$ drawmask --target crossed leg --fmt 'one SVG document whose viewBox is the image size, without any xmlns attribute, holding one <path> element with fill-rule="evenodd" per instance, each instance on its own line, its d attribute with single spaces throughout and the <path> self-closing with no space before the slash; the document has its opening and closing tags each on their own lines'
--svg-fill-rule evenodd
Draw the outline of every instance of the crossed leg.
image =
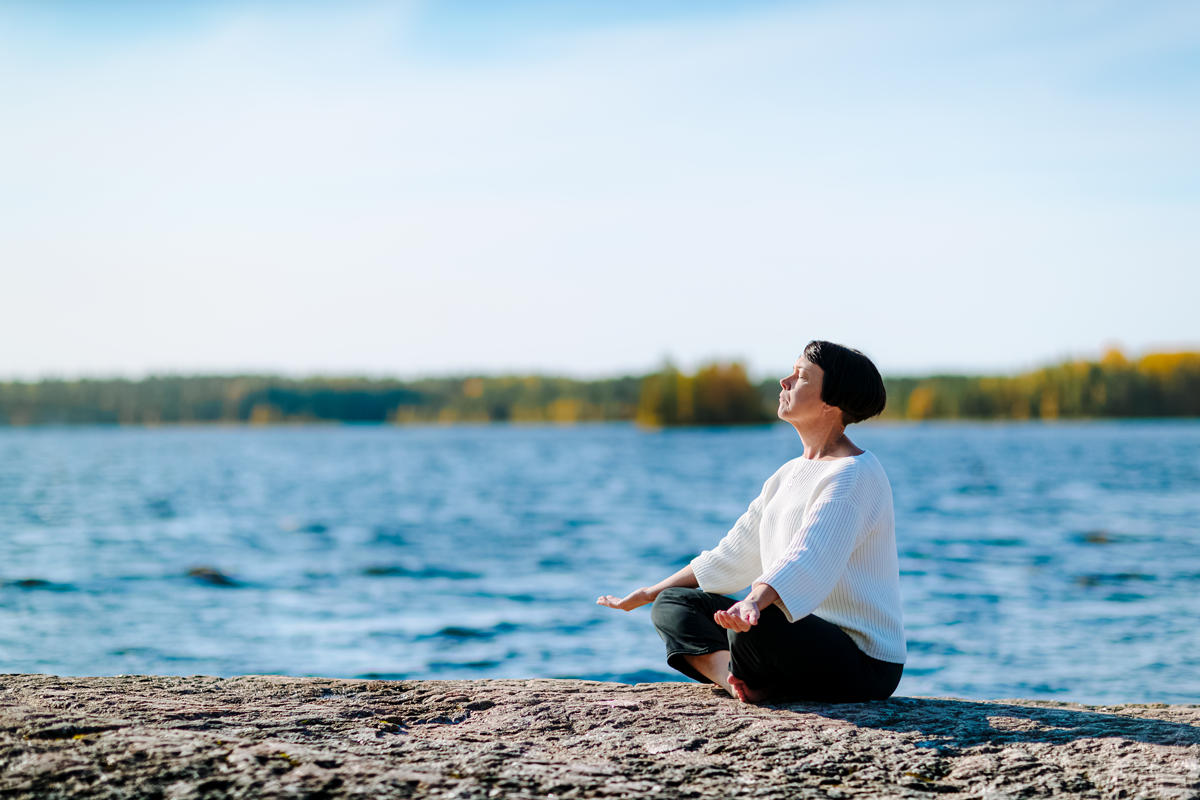
<svg viewBox="0 0 1200 800">
<path fill-rule="evenodd" d="M 778 607 L 764 609 L 758 624 L 746 632 L 728 631 L 715 622 L 713 614 L 736 603 L 734 599 L 695 589 L 676 587 L 660 592 L 652 610 L 652 619 L 667 647 L 669 665 L 691 678 L 718 685 L 743 702 L 762 703 L 777 695 L 826 702 L 859 702 L 889 697 L 894 692 L 903 672 L 903 664 L 880 661 L 865 655 L 842 628 L 812 614 L 790 623 Z"/>
</svg>

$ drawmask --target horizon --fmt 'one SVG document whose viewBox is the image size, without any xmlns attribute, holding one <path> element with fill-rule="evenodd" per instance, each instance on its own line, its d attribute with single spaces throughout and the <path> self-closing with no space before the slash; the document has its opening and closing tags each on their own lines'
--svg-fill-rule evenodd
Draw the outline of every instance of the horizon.
<svg viewBox="0 0 1200 800">
<path fill-rule="evenodd" d="M 265 378 L 292 381 L 356 381 L 414 383 L 423 381 L 456 380 L 483 378 L 492 380 L 533 378 L 570 380 L 582 383 L 645 377 L 671 367 L 686 374 L 711 364 L 738 364 L 746 366 L 746 359 L 701 359 L 690 365 L 684 365 L 669 359 L 641 371 L 629 370 L 607 373 L 584 374 L 561 372 L 430 372 L 411 374 L 354 372 L 220 371 L 202 372 L 166 371 L 122 374 L 100 373 L 61 374 L 47 373 L 36 376 L 0 376 L 0 383 L 19 384 L 34 384 L 43 382 L 118 381 L 138 382 L 159 379 L 205 379 Z M 1114 352 L 1133 362 L 1146 356 L 1200 353 L 1200 348 L 1147 348 L 1134 353 L 1112 344 L 1095 352 L 1077 355 L 1065 355 L 1001 372 L 970 371 L 880 372 L 885 380 L 910 380 L 946 377 L 1013 377 L 1030 372 L 1076 362 L 1098 363 Z M 755 385 L 770 380 L 774 376 L 747 369 L 747 376 Z"/>
<path fill-rule="evenodd" d="M 162 7 L 141 2 L 0 3 L 0 87 L 9 99 L 0 115 L 0 267 L 6 290 L 0 322 L 0 376 L 197 374 L 370 375 L 554 374 L 582 378 L 651 372 L 668 358 L 688 370 L 708 360 L 741 360 L 755 376 L 789 364 L 804 341 L 820 337 L 862 349 L 889 375 L 1010 374 L 1120 345 L 1127 352 L 1200 349 L 1192 301 L 1200 292 L 1200 151 L 1200 7 L 1178 2 L 1049 8 L 1027 2 L 981 9 L 934 2 L 820 2 L 556 4 L 534 0 L 331 4 L 191 0 Z"/>
</svg>

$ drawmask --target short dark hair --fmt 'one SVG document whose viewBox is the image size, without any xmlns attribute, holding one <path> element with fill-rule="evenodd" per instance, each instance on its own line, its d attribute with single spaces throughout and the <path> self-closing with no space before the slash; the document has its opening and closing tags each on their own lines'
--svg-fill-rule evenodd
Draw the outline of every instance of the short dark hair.
<svg viewBox="0 0 1200 800">
<path fill-rule="evenodd" d="M 860 351 L 827 341 L 815 340 L 807 344 L 803 352 L 804 358 L 823 369 L 824 375 L 821 396 L 822 401 L 841 410 L 844 425 L 849 425 L 878 415 L 884 410 L 886 403 L 886 391 L 882 377 L 872 361 Z"/>
</svg>

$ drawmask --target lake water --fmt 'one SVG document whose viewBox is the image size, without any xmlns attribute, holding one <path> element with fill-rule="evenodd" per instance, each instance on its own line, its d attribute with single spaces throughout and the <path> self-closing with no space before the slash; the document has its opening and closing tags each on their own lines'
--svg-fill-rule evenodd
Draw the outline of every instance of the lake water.
<svg viewBox="0 0 1200 800">
<path fill-rule="evenodd" d="M 616 424 L 572 427 L 319 427 L 254 429 L 0 429 L 0 672 L 314 675 L 433 678 L 584 677 L 627 681 L 673 680 L 646 608 L 628 614 L 594 606 L 599 594 L 622 594 L 666 576 L 718 541 L 778 466 L 801 451 L 791 427 L 646 432 Z M 1200 424 L 1188 421 L 1060 424 L 858 425 L 852 437 L 878 455 L 892 481 L 910 657 L 899 694 L 1047 698 L 1088 702 L 1200 702 Z"/>
</svg>

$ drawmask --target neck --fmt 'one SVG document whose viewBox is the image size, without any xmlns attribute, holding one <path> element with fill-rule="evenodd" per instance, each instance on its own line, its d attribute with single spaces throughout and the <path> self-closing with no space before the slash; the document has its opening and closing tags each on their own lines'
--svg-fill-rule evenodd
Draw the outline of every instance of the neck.
<svg viewBox="0 0 1200 800">
<path fill-rule="evenodd" d="M 804 450 L 803 457 L 807 459 L 818 459 L 834 455 L 841 455 L 849 441 L 845 436 L 845 429 L 840 420 L 803 428 L 793 423 L 801 438 Z"/>
</svg>

